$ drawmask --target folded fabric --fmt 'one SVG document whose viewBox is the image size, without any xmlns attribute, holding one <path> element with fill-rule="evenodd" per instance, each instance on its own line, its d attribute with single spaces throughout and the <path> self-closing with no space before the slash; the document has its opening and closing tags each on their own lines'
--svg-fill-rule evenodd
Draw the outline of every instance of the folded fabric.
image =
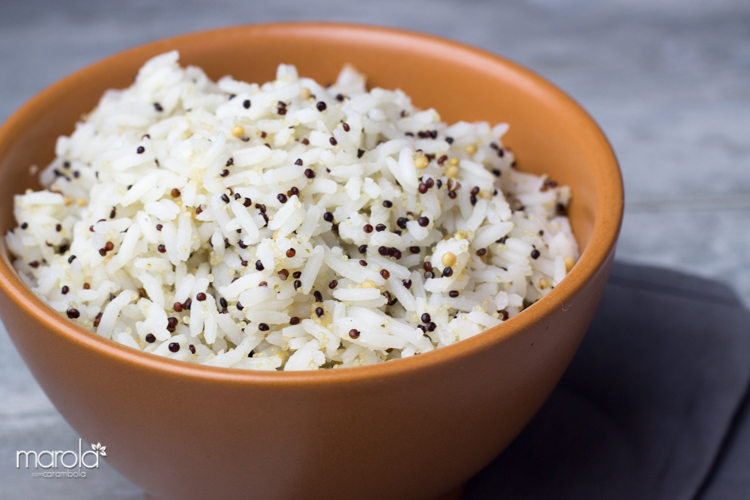
<svg viewBox="0 0 750 500">
<path fill-rule="evenodd" d="M 722 284 L 666 270 L 616 263 L 599 309 L 577 355 L 547 402 L 513 443 L 499 457 L 468 483 L 463 496 L 467 500 L 502 499 L 628 499 L 682 499 L 703 498 L 707 500 L 750 498 L 750 422 L 744 421 L 750 411 L 744 399 L 750 379 L 750 315 L 730 289 Z"/>
</svg>

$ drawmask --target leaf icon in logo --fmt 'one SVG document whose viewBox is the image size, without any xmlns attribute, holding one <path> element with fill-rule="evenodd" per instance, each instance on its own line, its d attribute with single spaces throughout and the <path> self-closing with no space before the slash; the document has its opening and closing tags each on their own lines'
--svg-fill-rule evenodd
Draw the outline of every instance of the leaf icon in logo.
<svg viewBox="0 0 750 500">
<path fill-rule="evenodd" d="M 99 450 L 99 454 L 103 456 L 107 456 L 106 451 L 106 446 L 101 446 Z"/>
<path fill-rule="evenodd" d="M 96 451 L 97 449 L 96 445 L 92 444 L 91 445 L 92 450 Z"/>
</svg>

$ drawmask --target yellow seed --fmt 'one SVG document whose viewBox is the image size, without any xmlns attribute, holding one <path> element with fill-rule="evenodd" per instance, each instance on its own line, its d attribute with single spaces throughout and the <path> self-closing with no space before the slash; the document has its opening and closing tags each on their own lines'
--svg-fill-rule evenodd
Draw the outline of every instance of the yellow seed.
<svg viewBox="0 0 750 500">
<path fill-rule="evenodd" d="M 375 288 L 375 284 L 371 281 L 369 280 L 365 280 L 361 285 L 362 288 Z"/>
<path fill-rule="evenodd" d="M 306 88 L 307 87 L 302 87 L 299 92 L 299 96 L 304 100 L 308 99 L 312 96 L 310 89 Z"/>
<path fill-rule="evenodd" d="M 482 198 L 488 200 L 492 199 L 492 195 L 489 191 L 483 190 L 481 190 L 478 194 L 480 198 Z"/>
<path fill-rule="evenodd" d="M 468 235 L 466 231 L 461 230 L 456 233 L 456 238 L 460 240 L 460 239 L 464 239 L 467 238 Z"/>
<path fill-rule="evenodd" d="M 459 159 L 454 157 L 450 159 L 449 164 L 452 166 L 457 166 L 459 163 Z"/>
<path fill-rule="evenodd" d="M 564 260 L 565 265 L 566 269 L 566 272 L 570 272 L 573 267 L 574 267 L 575 263 L 574 259 L 571 257 L 565 257 Z"/>
<path fill-rule="evenodd" d="M 549 283 L 547 279 L 545 278 L 541 278 L 539 281 L 539 288 L 542 289 L 546 289 L 549 285 Z"/>
<path fill-rule="evenodd" d="M 464 149 L 467 155 L 472 155 L 476 153 L 477 149 L 476 145 L 472 144 L 468 144 Z"/>
<path fill-rule="evenodd" d="M 234 137 L 238 137 L 242 136 L 245 132 L 243 127 L 239 125 L 235 125 L 232 129 L 232 134 Z"/>
<path fill-rule="evenodd" d="M 78 198 L 77 200 L 76 198 L 76 203 L 81 207 L 85 207 L 87 204 L 87 200 L 83 198 Z"/>
<path fill-rule="evenodd" d="M 459 168 L 456 166 L 454 166 L 453 165 L 446 168 L 445 173 L 446 176 L 453 179 L 457 178 L 459 173 Z"/>
<path fill-rule="evenodd" d="M 424 169 L 428 166 L 429 162 L 429 160 L 424 156 L 418 156 L 414 161 L 415 166 L 419 169 Z"/>
<path fill-rule="evenodd" d="M 72 198 L 68 196 L 64 196 L 64 202 L 65 206 L 69 206 L 73 204 L 73 200 Z"/>
<path fill-rule="evenodd" d="M 442 262 L 444 266 L 448 267 L 453 266 L 456 262 L 456 255 L 451 252 L 446 252 L 442 257 Z"/>
</svg>

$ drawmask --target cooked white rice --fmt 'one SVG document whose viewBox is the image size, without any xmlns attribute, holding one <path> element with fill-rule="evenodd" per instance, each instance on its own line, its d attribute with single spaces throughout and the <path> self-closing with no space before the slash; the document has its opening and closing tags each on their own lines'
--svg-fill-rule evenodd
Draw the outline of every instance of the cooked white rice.
<svg viewBox="0 0 750 500">
<path fill-rule="evenodd" d="M 330 88 L 298 76 L 294 66 L 279 65 L 276 80 L 259 86 L 224 77 L 214 84 L 198 67 L 180 68 L 176 51 L 148 60 L 129 89 L 108 91 L 70 137 L 58 138 L 55 160 L 40 175 L 45 190 L 15 196 L 15 216 L 20 225 L 5 236 L 20 276 L 52 308 L 102 336 L 141 351 L 190 362 L 243 369 L 298 370 L 364 365 L 413 356 L 466 339 L 501 323 L 543 297 L 565 277 L 579 255 L 565 212 L 571 193 L 549 179 L 516 171 L 512 154 L 499 140 L 509 126 L 459 122 L 448 127 L 434 110 L 417 110 L 403 92 L 365 88 L 365 77 L 347 66 Z"/>
</svg>

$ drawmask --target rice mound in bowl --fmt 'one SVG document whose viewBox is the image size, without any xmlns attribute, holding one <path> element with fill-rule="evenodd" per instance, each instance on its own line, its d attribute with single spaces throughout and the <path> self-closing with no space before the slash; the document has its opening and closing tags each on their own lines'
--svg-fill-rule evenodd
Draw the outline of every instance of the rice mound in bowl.
<svg viewBox="0 0 750 500">
<path fill-rule="evenodd" d="M 40 174 L 44 190 L 15 196 L 14 214 L 19 225 L 5 235 L 18 275 L 53 309 L 101 336 L 142 351 L 184 361 L 241 369 L 296 370 L 357 366 L 413 356 L 465 339 L 501 323 L 543 297 L 565 277 L 579 256 L 566 213 L 571 191 L 548 178 L 516 171 L 513 155 L 500 141 L 509 126 L 484 123 L 442 123 L 436 110 L 417 110 L 401 90 L 366 89 L 365 78 L 352 67 L 344 67 L 335 84 L 326 87 L 298 75 L 294 66 L 279 65 L 275 82 L 248 84 L 227 76 L 214 83 L 197 67 L 180 68 L 177 51 L 154 57 L 141 68 L 131 88 L 108 91 L 69 137 L 58 138 L 55 160 Z"/>
</svg>

